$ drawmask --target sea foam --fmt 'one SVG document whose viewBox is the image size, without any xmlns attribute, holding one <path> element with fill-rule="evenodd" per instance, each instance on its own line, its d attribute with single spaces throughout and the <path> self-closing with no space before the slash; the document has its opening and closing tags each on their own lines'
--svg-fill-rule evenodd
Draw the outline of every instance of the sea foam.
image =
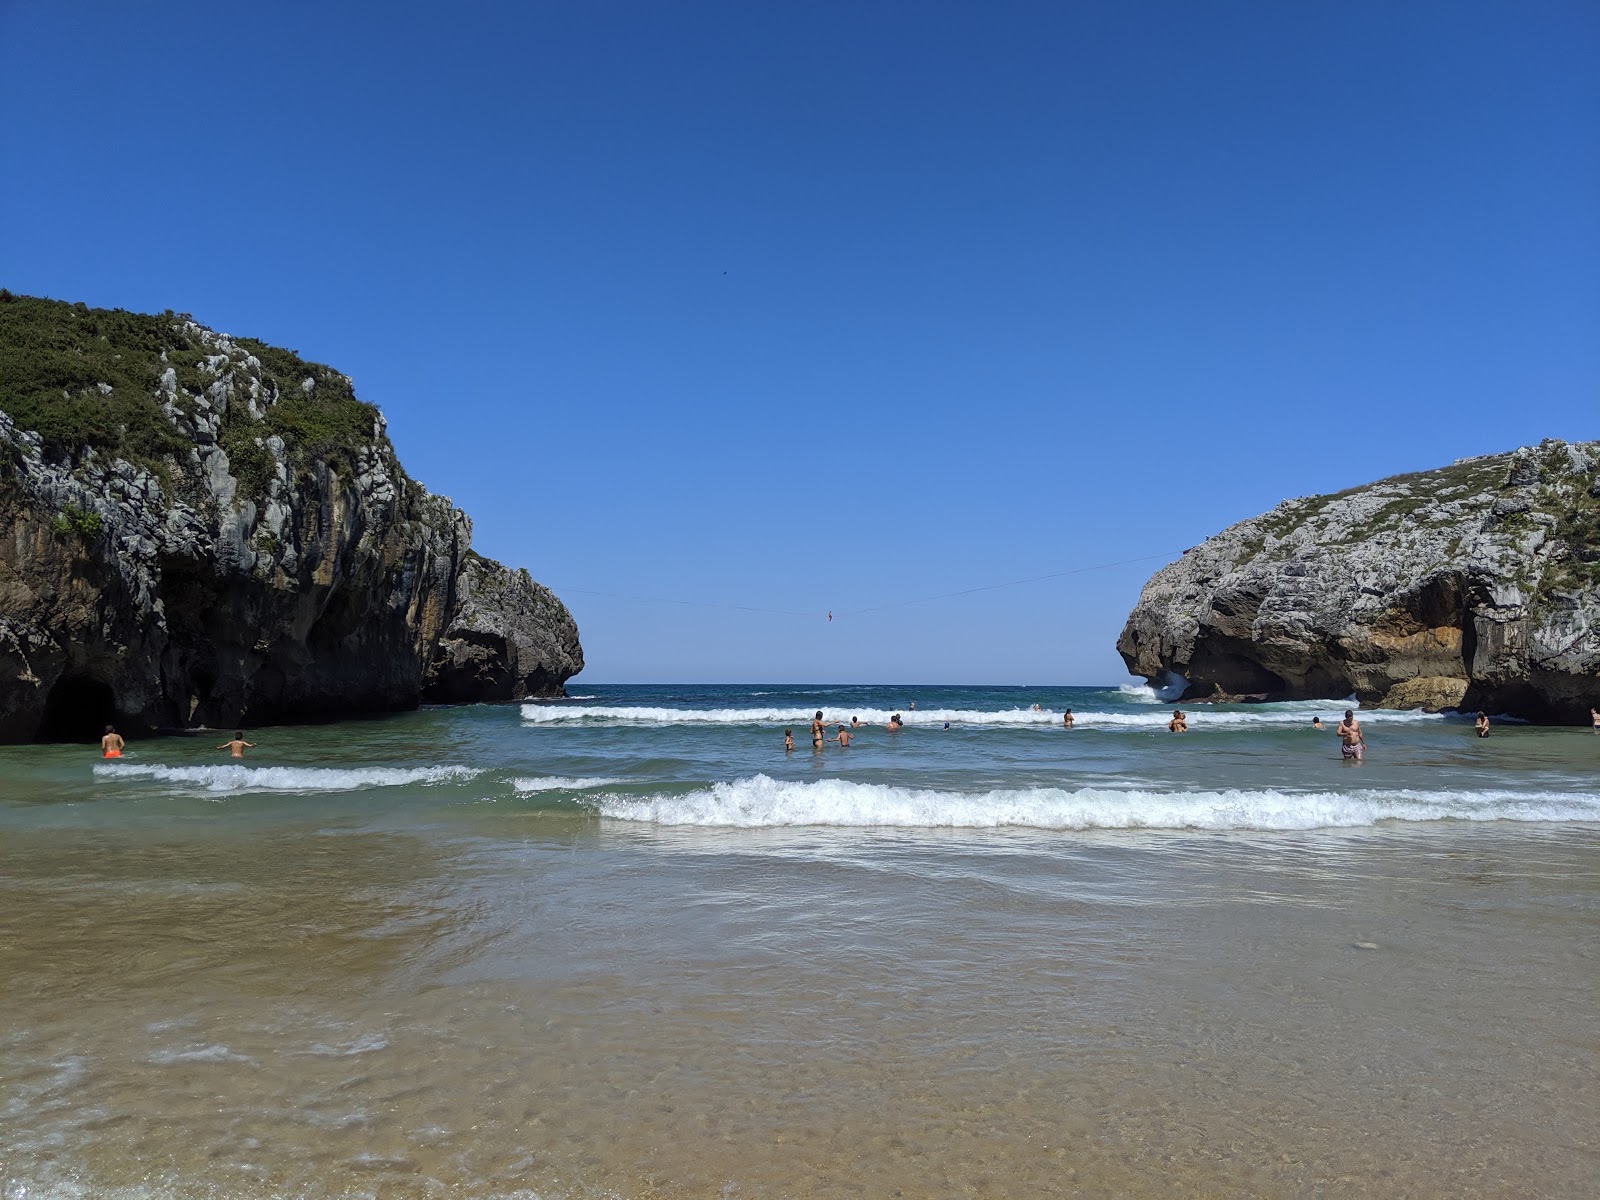
<svg viewBox="0 0 1600 1200">
<path fill-rule="evenodd" d="M 521 710 L 523 723 L 532 726 L 587 724 L 600 725 L 745 725 L 788 726 L 803 734 L 817 709 L 788 707 L 703 709 L 666 707 L 590 706 L 524 704 Z M 945 722 L 961 727 L 1060 727 L 1062 713 L 1021 708 L 1001 710 L 940 709 L 900 710 L 832 707 L 824 704 L 825 722 L 831 726 L 856 717 L 871 726 L 883 726 L 897 710 L 906 726 L 940 728 Z M 1345 702 L 1298 701 L 1242 710 L 1224 711 L 1203 707 L 1188 710 L 1191 733 L 1210 728 L 1305 726 L 1315 714 L 1336 721 L 1345 707 L 1356 707 Z M 1164 728 L 1170 716 L 1166 711 L 1110 711 L 1087 709 L 1074 712 L 1075 727 L 1146 730 Z M 1440 714 L 1387 710 L 1361 712 L 1362 722 L 1379 724 L 1436 722 L 1447 719 Z"/>
<path fill-rule="evenodd" d="M 278 767 L 252 767 L 236 764 L 177 766 L 120 762 L 96 764 L 94 774 L 107 779 L 149 779 L 168 783 L 194 785 L 211 792 L 233 794 L 263 792 L 324 792 L 470 779 L 480 773 L 475 769 L 459 766 L 438 766 L 419 768 L 368 767 L 360 768 Z"/>
<path fill-rule="evenodd" d="M 512 785 L 518 793 L 531 794 L 555 791 L 577 791 L 590 790 L 618 785 L 624 782 L 620 779 L 596 777 L 555 777 L 542 777 L 518 778 L 512 780 Z"/>
<path fill-rule="evenodd" d="M 770 827 L 797 826 L 968 828 L 1023 827 L 1066 830 L 1115 829 L 1296 830 L 1368 826 L 1381 821 L 1492 820 L 1553 822 L 1600 821 L 1600 794 L 1493 790 L 1477 791 L 1367 790 L 1301 792 L 1269 789 L 1232 789 L 1212 791 L 1167 791 L 1104 787 L 1074 789 L 1032 788 L 969 792 L 949 792 L 838 780 L 782 781 L 758 775 L 685 794 L 602 799 L 598 811 L 610 818 L 677 826 Z"/>
</svg>

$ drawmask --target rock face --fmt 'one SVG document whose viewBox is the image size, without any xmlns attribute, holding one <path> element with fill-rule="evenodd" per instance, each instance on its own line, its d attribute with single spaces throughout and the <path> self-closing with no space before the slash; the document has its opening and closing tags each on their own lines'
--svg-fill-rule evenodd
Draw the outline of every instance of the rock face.
<svg viewBox="0 0 1600 1200">
<path fill-rule="evenodd" d="M 184 318 L 110 312 L 0 293 L 0 741 L 85 738 L 110 721 L 129 730 L 283 722 L 416 707 L 427 687 L 452 700 L 509 699 L 522 687 L 550 696 L 583 664 L 575 627 L 559 600 L 533 582 L 471 553 L 469 518 L 405 476 L 375 408 L 358 401 L 346 377 L 275 348 L 214 333 Z M 436 669 L 459 641 L 486 630 L 472 671 Z"/>
<path fill-rule="evenodd" d="M 554 593 L 532 580 L 525 569 L 512 571 L 497 562 L 469 552 L 456 579 L 457 602 L 451 622 L 439 641 L 428 672 L 424 699 L 441 703 L 514 699 L 563 695 L 563 682 L 583 669 L 583 658 L 575 623 Z"/>
<path fill-rule="evenodd" d="M 1161 686 L 1184 680 L 1183 700 L 1228 696 L 1279 700 L 1356 696 L 1367 706 L 1485 709 L 1549 723 L 1588 722 L 1590 705 L 1600 705 L 1600 444 L 1549 441 L 1514 452 L 1459 461 L 1449 467 L 1388 479 L 1337 494 L 1292 500 L 1216 535 L 1151 577 L 1117 644 L 1130 672 Z"/>
</svg>

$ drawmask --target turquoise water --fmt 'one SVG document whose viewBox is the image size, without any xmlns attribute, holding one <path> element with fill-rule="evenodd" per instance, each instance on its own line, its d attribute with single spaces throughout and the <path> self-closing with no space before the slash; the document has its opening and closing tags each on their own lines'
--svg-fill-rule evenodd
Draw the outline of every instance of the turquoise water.
<svg viewBox="0 0 1600 1200">
<path fill-rule="evenodd" d="M 0 747 L 0 1196 L 35 1197 L 1179 1195 L 1592 1195 L 1600 959 L 1600 736 L 1500 722 L 1485 740 L 1459 717 L 1366 713 L 1367 760 L 1349 764 L 1311 716 L 1334 722 L 1343 703 L 1192 708 L 1188 735 L 1165 732 L 1170 709 L 1149 692 L 1107 689 L 577 686 L 565 702 L 442 709 L 334 725 L 251 730 L 259 749 L 231 764 L 210 736 L 140 740 L 118 764 L 72 746 Z M 867 721 L 851 747 L 811 751 L 806 723 L 819 706 L 830 722 Z"/>
<path fill-rule="evenodd" d="M 7 822 L 101 820 L 80 806 L 110 804 L 131 814 L 200 813 L 227 799 L 230 820 L 265 820 L 306 807 L 404 821 L 492 806 L 500 813 L 549 809 L 669 825 L 793 825 L 947 827 L 1301 829 L 1440 819 L 1582 821 L 1600 818 L 1595 776 L 1600 740 L 1585 732 L 1499 723 L 1490 739 L 1477 739 L 1465 718 L 1414 713 L 1362 713 L 1370 752 L 1361 764 L 1342 761 L 1331 728 L 1344 709 L 1340 703 L 1191 707 L 1188 735 L 1166 732 L 1170 710 L 1145 689 L 637 686 L 578 689 L 569 701 L 437 709 L 401 717 L 253 733 L 260 746 L 238 765 L 217 754 L 211 736 L 136 742 L 120 764 L 91 763 L 80 748 L 0 749 L 15 802 L 73 802 L 72 811 L 10 811 Z M 810 748 L 809 718 L 824 709 L 830 741 L 819 755 Z M 866 723 L 846 750 L 832 742 L 837 725 L 855 718 Z M 795 752 L 782 751 L 783 729 L 794 729 Z M 898 734 L 885 729 L 894 711 L 907 723 Z M 1075 728 L 1060 726 L 1067 707 L 1074 708 Z M 1329 729 L 1310 728 L 1319 714 Z"/>
</svg>

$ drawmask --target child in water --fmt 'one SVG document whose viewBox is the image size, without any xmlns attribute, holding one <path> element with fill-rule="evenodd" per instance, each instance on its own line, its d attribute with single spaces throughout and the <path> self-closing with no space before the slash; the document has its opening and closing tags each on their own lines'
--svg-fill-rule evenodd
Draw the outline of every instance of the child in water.
<svg viewBox="0 0 1600 1200">
<path fill-rule="evenodd" d="M 784 729 L 784 747 L 786 752 L 792 752 L 795 748 L 791 729 Z"/>
</svg>

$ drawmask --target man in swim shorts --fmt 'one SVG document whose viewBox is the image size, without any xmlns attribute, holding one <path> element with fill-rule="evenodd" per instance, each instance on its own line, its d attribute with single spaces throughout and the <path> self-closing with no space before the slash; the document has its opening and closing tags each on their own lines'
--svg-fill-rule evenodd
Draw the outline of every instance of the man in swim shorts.
<svg viewBox="0 0 1600 1200">
<path fill-rule="evenodd" d="M 811 736 L 814 749 L 820 751 L 823 747 L 825 735 L 822 710 L 817 710 L 811 725 Z"/>
<path fill-rule="evenodd" d="M 126 741 L 116 733 L 113 726 L 107 725 L 101 741 L 103 759 L 121 758 Z"/>
<path fill-rule="evenodd" d="M 233 759 L 242 759 L 244 748 L 255 748 L 255 745 L 244 740 L 242 731 L 236 731 L 233 739 L 216 747 L 218 749 L 229 749 Z"/>
<path fill-rule="evenodd" d="M 1341 741 L 1341 754 L 1344 759 L 1362 762 L 1364 754 L 1364 736 L 1358 721 L 1354 718 L 1353 710 L 1345 710 L 1343 719 L 1335 730 Z"/>
</svg>

